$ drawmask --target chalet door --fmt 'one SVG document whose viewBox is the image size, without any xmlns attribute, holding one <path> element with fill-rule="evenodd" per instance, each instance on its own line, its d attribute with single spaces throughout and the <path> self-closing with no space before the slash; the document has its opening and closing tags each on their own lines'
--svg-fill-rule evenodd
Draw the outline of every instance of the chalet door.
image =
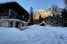
<svg viewBox="0 0 67 44">
<path fill-rule="evenodd" d="M 16 26 L 18 29 L 19 26 L 19 22 L 16 22 Z"/>
</svg>

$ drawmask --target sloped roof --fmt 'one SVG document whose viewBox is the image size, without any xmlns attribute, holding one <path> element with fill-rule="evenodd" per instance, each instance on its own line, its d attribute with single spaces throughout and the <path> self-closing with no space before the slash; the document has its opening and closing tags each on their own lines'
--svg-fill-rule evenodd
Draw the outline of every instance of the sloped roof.
<svg viewBox="0 0 67 44">
<path fill-rule="evenodd" d="M 15 12 L 19 12 L 17 13 L 21 15 L 24 14 L 28 14 L 28 12 L 16 2 L 8 2 L 6 3 L 0 3 L 0 9 L 11 9 L 17 11 Z"/>
</svg>

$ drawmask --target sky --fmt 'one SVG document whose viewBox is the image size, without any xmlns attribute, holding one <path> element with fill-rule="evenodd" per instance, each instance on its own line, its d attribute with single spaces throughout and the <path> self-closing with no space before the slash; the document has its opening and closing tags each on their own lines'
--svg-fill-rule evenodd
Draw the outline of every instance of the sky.
<svg viewBox="0 0 67 44">
<path fill-rule="evenodd" d="M 34 10 L 36 10 L 40 8 L 46 9 L 50 6 L 52 5 L 56 5 L 60 7 L 61 8 L 65 7 L 64 6 L 64 4 L 63 0 L 20 0 L 19 2 L 25 9 L 29 11 L 31 6 Z"/>
<path fill-rule="evenodd" d="M 30 7 L 31 7 L 35 10 L 39 9 L 40 8 L 46 9 L 50 6 L 52 5 L 56 5 L 62 8 L 64 7 L 64 5 L 63 0 L 2 0 L 4 1 L 0 0 L 0 3 L 4 2 L 15 1 L 16 1 L 23 7 L 28 11 L 30 11 Z"/>
</svg>

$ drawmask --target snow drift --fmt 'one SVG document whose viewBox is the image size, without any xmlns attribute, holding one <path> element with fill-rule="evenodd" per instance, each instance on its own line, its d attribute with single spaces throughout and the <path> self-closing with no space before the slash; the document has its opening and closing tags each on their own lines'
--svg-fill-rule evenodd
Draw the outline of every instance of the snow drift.
<svg viewBox="0 0 67 44">
<path fill-rule="evenodd" d="M 18 29 L 14 28 L 2 28 L 4 27 L 0 28 L 0 44 L 67 44 L 67 27 L 58 27 L 46 26 L 32 25 L 33 26 L 28 26 L 28 29 L 27 29 L 23 31 L 19 31 Z"/>
</svg>

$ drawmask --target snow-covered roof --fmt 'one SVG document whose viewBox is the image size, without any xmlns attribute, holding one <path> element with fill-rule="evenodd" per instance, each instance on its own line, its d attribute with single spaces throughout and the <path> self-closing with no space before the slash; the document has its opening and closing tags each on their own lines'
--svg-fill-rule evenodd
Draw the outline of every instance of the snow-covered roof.
<svg viewBox="0 0 67 44">
<path fill-rule="evenodd" d="M 2 0 L 4 1 L 0 0 L 0 3 L 4 3 L 11 2 L 17 2 L 19 0 Z"/>
</svg>

